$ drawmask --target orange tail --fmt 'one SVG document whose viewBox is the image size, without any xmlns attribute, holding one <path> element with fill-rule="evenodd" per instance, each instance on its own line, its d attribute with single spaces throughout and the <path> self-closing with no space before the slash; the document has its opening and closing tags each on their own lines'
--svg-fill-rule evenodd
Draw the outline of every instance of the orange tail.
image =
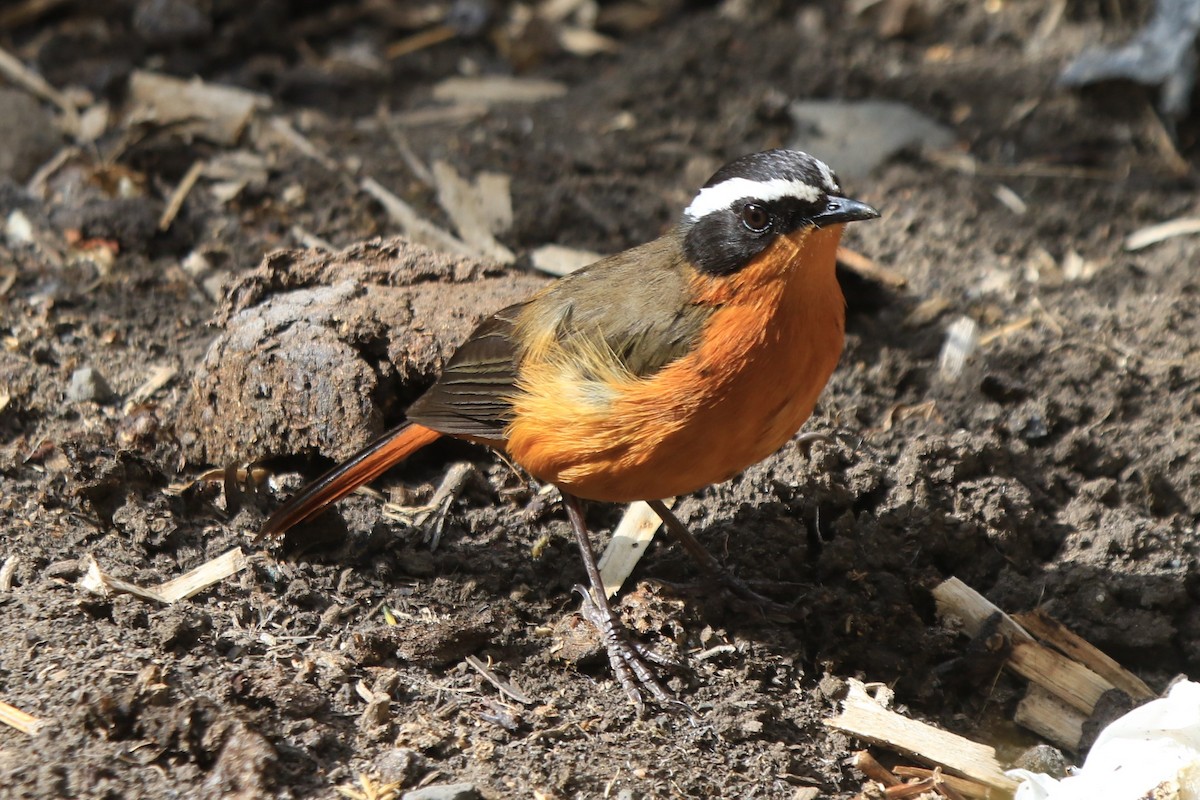
<svg viewBox="0 0 1200 800">
<path fill-rule="evenodd" d="M 417 424 L 407 422 L 384 434 L 344 462 L 330 470 L 307 486 L 274 513 L 266 522 L 256 539 L 282 534 L 293 526 L 319 514 L 327 507 L 350 493 L 360 486 L 373 480 L 390 468 L 442 436 L 439 432 Z"/>
</svg>

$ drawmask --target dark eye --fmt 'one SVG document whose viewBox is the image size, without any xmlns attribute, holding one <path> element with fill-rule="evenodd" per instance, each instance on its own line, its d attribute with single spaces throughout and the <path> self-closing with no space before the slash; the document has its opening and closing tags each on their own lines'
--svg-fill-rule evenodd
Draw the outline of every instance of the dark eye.
<svg viewBox="0 0 1200 800">
<path fill-rule="evenodd" d="M 761 203 L 751 203 L 744 205 L 741 211 L 740 217 L 743 224 L 746 228 L 755 233 L 763 233 L 770 227 L 771 223 L 770 216 L 766 208 Z"/>
</svg>

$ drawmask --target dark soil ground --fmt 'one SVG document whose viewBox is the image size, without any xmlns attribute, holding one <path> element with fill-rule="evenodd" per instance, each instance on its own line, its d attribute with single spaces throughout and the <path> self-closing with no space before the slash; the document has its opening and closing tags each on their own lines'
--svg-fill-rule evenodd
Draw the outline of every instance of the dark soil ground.
<svg viewBox="0 0 1200 800">
<path fill-rule="evenodd" d="M 0 242 L 0 559 L 16 559 L 11 588 L 0 590 L 0 698 L 47 722 L 37 737 L 0 729 L 0 797 L 332 797 L 362 772 L 388 782 L 473 783 L 484 797 L 789 797 L 810 786 L 826 797 L 852 797 L 863 780 L 844 760 L 859 744 L 825 727 L 845 677 L 887 682 L 910 713 L 997 746 L 1006 758 L 1035 741 L 1009 722 L 1019 682 L 964 662 L 969 643 L 938 626 L 929 589 L 954 574 L 1009 611 L 1042 606 L 1160 690 L 1176 673 L 1200 674 L 1196 525 L 1200 517 L 1200 243 L 1187 236 L 1128 253 L 1123 237 L 1142 226 L 1197 213 L 1195 124 L 1179 122 L 1174 153 L 1149 97 L 1124 86 L 1068 94 L 1053 83 L 1060 68 L 1087 43 L 1127 37 L 1147 8 L 1070 1 L 1057 25 L 1045 24 L 1054 4 L 926 1 L 927 17 L 903 36 L 884 36 L 872 14 L 852 15 L 842 3 L 689 5 L 612 34 L 617 52 L 587 58 L 485 37 L 447 41 L 388 62 L 381 50 L 407 33 L 375 3 L 74 3 L 0 31 L 0 43 L 54 85 L 120 106 L 133 67 L 247 87 L 273 99 L 256 124 L 284 118 L 320 149 L 324 163 L 282 144 L 265 153 L 265 176 L 227 202 L 198 185 L 167 233 L 155 229 L 167 197 L 193 162 L 234 148 L 118 120 L 29 191 L 29 174 L 65 144 L 24 111 L 4 124 L 34 134 L 24 172 L 0 186 L 2 217 L 21 209 L 33 240 Z M 405 144 L 422 162 L 449 159 L 463 175 L 489 169 L 511 175 L 516 223 L 502 241 L 520 255 L 550 241 L 612 253 L 663 232 L 714 166 L 733 156 L 791 141 L 785 102 L 796 97 L 900 100 L 955 130 L 958 157 L 901 155 L 848 188 L 883 211 L 882 221 L 852 228 L 846 244 L 907 278 L 908 287 L 852 286 L 847 350 L 809 428 L 835 434 L 808 457 L 791 446 L 728 483 L 679 501 L 678 513 L 736 574 L 805 611 L 798 621 L 771 621 L 711 590 L 686 556 L 659 541 L 641 562 L 619 605 L 636 631 L 683 656 L 733 644 L 670 675 L 670 686 L 698 718 L 657 711 L 637 720 L 577 613 L 571 586 L 584 578 L 562 509 L 489 453 L 464 446 L 435 447 L 379 486 L 409 504 L 425 500 L 455 460 L 470 459 L 483 475 L 453 507 L 439 547 L 431 552 L 422 530 L 382 518 L 379 498 L 356 495 L 321 523 L 262 550 L 250 541 L 264 514 L 322 466 L 396 419 L 473 319 L 545 280 L 442 258 L 410 272 L 400 243 L 357 248 L 331 269 L 312 253 L 260 260 L 308 232 L 340 248 L 398 231 L 381 206 L 356 187 L 369 175 L 448 228 L 431 192 L 406 165 L 390 115 L 431 106 L 431 86 L 457 73 L 513 71 L 567 85 L 561 98 L 493 109 L 471 120 L 404 127 Z M 298 287 L 334 286 L 345 274 L 388 293 L 415 282 L 440 287 L 398 320 L 360 302 L 352 333 L 376 383 L 353 374 L 345 402 L 241 375 L 252 409 L 275 409 L 271 425 L 256 426 L 246 408 L 203 414 L 239 373 L 205 352 L 236 311 Z M 254 556 L 248 569 L 169 608 L 123 595 L 99 597 L 79 588 L 89 554 L 114 576 L 153 586 L 239 544 Z M 179 489 L 211 468 L 289 454 L 270 490 L 231 509 L 219 480 Z M 981 344 L 957 380 L 938 377 L 938 355 L 951 322 L 965 315 L 980 324 Z M 491 664 L 535 701 L 517 705 L 463 663 L 469 655 Z M 112 394 L 69 390 L 73 374 L 89 366 L 106 379 Z M 157 366 L 178 371 L 147 398 L 133 394 Z M 621 509 L 592 507 L 596 529 L 615 524 Z M 1025 201 L 1023 214 L 996 198 L 1003 186 Z M 188 8 L 212 24 L 190 34 Z M 157 26 L 158 5 L 184 15 Z"/>
</svg>

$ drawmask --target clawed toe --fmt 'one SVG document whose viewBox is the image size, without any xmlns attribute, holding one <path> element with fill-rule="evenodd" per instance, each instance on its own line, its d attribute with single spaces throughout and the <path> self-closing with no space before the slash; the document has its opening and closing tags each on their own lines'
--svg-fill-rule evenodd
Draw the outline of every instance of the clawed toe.
<svg viewBox="0 0 1200 800">
<path fill-rule="evenodd" d="M 460 462 L 451 466 L 441 484 L 427 504 L 420 506 L 402 506 L 388 503 L 384 508 L 385 518 L 401 521 L 414 527 L 423 528 L 425 533 L 425 542 L 432 551 L 437 549 L 453 504 L 463 493 L 471 482 L 478 477 L 478 471 L 474 465 L 466 462 Z"/>
<path fill-rule="evenodd" d="M 634 706 L 639 717 L 644 716 L 646 707 L 644 693 L 648 693 L 662 708 L 683 712 L 694 718 L 695 713 L 688 705 L 674 697 L 658 678 L 650 663 L 678 668 L 679 662 L 631 638 L 627 630 L 620 622 L 607 604 L 598 602 L 589 589 L 581 584 L 574 587 L 582 598 L 581 615 L 600 632 L 612 668 L 620 684 Z"/>
</svg>

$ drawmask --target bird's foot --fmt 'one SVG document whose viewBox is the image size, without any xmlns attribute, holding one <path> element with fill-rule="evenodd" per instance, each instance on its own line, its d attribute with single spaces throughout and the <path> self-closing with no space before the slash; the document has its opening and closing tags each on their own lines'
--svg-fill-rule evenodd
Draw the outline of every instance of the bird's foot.
<svg viewBox="0 0 1200 800">
<path fill-rule="evenodd" d="M 425 542 L 431 550 L 436 550 L 444 531 L 451 507 L 473 481 L 481 478 L 478 468 L 468 462 L 459 462 L 452 465 L 436 491 L 427 503 L 419 506 L 405 506 L 390 503 L 385 505 L 383 511 L 385 518 L 403 522 L 411 526 L 423 528 L 425 533 Z"/>
<path fill-rule="evenodd" d="M 663 666 L 679 666 L 678 662 L 631 638 L 628 631 L 605 600 L 596 598 L 587 587 L 577 584 L 573 589 L 582 596 L 581 615 L 599 632 L 615 676 L 634 706 L 638 717 L 644 717 L 646 707 L 644 693 L 648 693 L 655 702 L 665 709 L 683 712 L 690 717 L 696 716 L 691 707 L 674 697 L 658 678 L 651 664 Z"/>
<path fill-rule="evenodd" d="M 734 595 L 748 601 L 763 611 L 764 615 L 780 618 L 784 620 L 796 618 L 796 613 L 793 607 L 778 603 L 754 590 L 744 581 L 725 568 L 695 537 L 662 500 L 646 501 L 665 524 L 667 533 L 690 555 L 710 578 L 719 582 Z M 810 434 L 814 437 L 824 438 L 821 434 Z"/>
</svg>

